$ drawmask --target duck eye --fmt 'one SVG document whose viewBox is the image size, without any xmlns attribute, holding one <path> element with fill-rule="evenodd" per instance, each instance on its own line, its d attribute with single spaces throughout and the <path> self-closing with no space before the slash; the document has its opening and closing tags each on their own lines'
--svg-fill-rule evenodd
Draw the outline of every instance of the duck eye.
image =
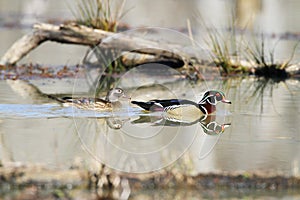
<svg viewBox="0 0 300 200">
<path fill-rule="evenodd" d="M 219 101 L 223 100 L 222 99 L 222 95 L 220 93 L 216 93 L 215 97 L 216 95 L 216 100 Z"/>
</svg>

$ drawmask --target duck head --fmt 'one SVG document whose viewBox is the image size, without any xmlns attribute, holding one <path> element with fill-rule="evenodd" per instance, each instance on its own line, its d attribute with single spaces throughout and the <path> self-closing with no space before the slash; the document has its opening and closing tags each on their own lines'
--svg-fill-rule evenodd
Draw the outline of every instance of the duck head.
<svg viewBox="0 0 300 200">
<path fill-rule="evenodd" d="M 106 97 L 106 100 L 110 102 L 118 102 L 120 98 L 127 98 L 123 90 L 124 89 L 118 88 L 113 88 L 115 89 L 111 89 L 108 93 Z"/>
<path fill-rule="evenodd" d="M 225 94 L 223 92 L 216 90 L 208 90 L 210 91 L 206 91 L 203 96 L 199 103 L 200 104 L 208 103 L 212 105 L 217 105 L 218 102 L 222 102 L 224 103 L 231 104 L 231 101 L 230 101 L 225 98 Z"/>
<path fill-rule="evenodd" d="M 201 124 L 203 130 L 206 134 L 211 135 L 217 135 L 222 133 L 226 130 L 224 129 L 228 127 L 232 124 L 230 123 L 218 124 L 217 122 L 213 121 L 207 124 Z"/>
<path fill-rule="evenodd" d="M 220 102 L 224 103 L 231 104 L 231 101 L 230 101 L 225 98 L 225 94 L 221 91 L 215 90 L 209 90 L 205 92 L 202 98 L 199 102 L 199 106 L 200 110 L 202 110 L 205 114 L 209 114 L 213 113 L 216 109 L 216 105 Z"/>
</svg>

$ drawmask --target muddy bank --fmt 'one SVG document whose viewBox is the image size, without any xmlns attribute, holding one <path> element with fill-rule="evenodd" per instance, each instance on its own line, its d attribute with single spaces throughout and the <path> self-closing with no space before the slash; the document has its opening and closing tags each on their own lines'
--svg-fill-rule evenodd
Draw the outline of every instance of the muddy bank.
<svg viewBox="0 0 300 200">
<path fill-rule="evenodd" d="M 72 199 L 74 194 L 80 192 L 83 199 L 87 198 L 83 196 L 88 194 L 88 198 L 98 198 L 102 197 L 119 198 L 123 195 L 129 195 L 133 192 L 133 196 L 138 196 L 139 192 L 155 189 L 158 190 L 177 190 L 182 191 L 191 190 L 191 195 L 195 189 L 199 193 L 208 195 L 209 190 L 228 191 L 232 193 L 244 191 L 245 194 L 250 191 L 277 191 L 299 191 L 300 185 L 300 177 L 288 177 L 272 174 L 267 175 L 243 173 L 216 173 L 200 174 L 193 176 L 184 174 L 170 170 L 165 170 L 148 174 L 128 174 L 118 173 L 104 166 L 97 172 L 91 172 L 87 170 L 77 168 L 65 170 L 55 170 L 40 166 L 2 166 L 0 169 L 0 177 L 1 181 L 0 194 L 2 196 L 9 194 L 22 194 L 31 198 L 45 196 L 53 198 L 62 197 Z M 183 194 L 179 192 L 178 195 Z M 216 192 L 214 195 L 218 195 Z"/>
</svg>

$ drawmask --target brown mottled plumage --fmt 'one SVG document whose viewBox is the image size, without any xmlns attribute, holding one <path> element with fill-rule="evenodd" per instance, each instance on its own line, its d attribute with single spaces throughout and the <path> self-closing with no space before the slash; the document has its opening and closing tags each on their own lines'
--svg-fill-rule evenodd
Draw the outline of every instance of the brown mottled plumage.
<svg viewBox="0 0 300 200">
<path fill-rule="evenodd" d="M 114 88 L 116 89 L 111 89 L 108 93 L 105 99 L 97 98 L 86 98 L 82 97 L 76 98 L 69 97 L 57 98 L 57 100 L 64 104 L 66 106 L 74 106 L 81 109 L 90 110 L 103 111 L 107 110 L 111 110 L 114 108 L 119 107 L 122 105 L 119 101 L 120 98 L 124 97 L 126 98 L 124 91 L 120 88 Z"/>
</svg>

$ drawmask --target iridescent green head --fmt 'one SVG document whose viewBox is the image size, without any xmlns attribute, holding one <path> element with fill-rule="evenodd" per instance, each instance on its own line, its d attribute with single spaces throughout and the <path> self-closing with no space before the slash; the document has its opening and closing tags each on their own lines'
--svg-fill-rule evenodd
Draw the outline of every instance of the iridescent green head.
<svg viewBox="0 0 300 200">
<path fill-rule="evenodd" d="M 217 90 L 209 90 L 205 92 L 202 99 L 200 100 L 199 104 L 201 104 L 208 103 L 212 105 L 216 105 L 219 101 L 220 102 L 231 104 L 231 101 L 230 101 L 225 98 L 225 94 L 221 91 Z"/>
</svg>

